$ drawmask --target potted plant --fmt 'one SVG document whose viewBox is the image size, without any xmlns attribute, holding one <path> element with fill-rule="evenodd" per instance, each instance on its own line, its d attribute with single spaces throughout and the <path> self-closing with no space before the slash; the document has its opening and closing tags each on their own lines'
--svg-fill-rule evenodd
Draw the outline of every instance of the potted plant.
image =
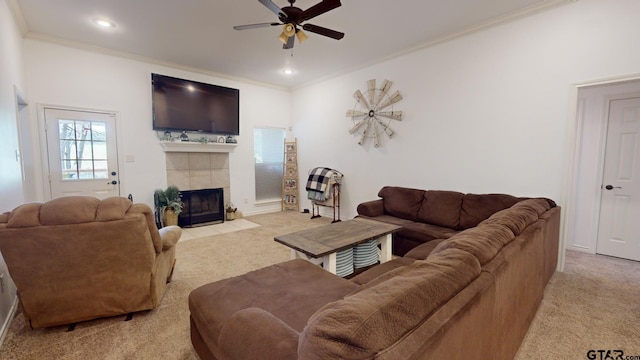
<svg viewBox="0 0 640 360">
<path fill-rule="evenodd" d="M 235 219 L 235 214 L 238 208 L 234 207 L 233 203 L 229 202 L 227 205 L 226 210 L 226 220 L 230 221 Z"/>
<path fill-rule="evenodd" d="M 183 206 L 180 196 L 180 190 L 174 185 L 169 185 L 166 190 L 158 189 L 154 191 L 154 201 L 156 208 L 156 210 L 161 217 L 162 221 L 162 226 L 178 225 L 178 215 L 182 212 Z"/>
</svg>

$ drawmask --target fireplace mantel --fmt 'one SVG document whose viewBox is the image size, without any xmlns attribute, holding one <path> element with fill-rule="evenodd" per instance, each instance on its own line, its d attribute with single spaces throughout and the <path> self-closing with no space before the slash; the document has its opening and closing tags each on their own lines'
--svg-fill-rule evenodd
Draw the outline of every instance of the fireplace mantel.
<svg viewBox="0 0 640 360">
<path fill-rule="evenodd" d="M 211 143 L 189 142 L 179 142 L 161 141 L 160 144 L 165 152 L 205 152 L 209 153 L 214 152 L 228 153 L 233 151 L 238 144 L 224 143 Z"/>
</svg>

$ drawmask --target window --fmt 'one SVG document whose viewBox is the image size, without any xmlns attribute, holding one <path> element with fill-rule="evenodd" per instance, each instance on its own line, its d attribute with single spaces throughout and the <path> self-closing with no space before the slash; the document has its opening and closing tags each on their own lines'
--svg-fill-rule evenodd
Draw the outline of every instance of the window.
<svg viewBox="0 0 640 360">
<path fill-rule="evenodd" d="M 284 153 L 284 142 L 286 137 L 286 133 L 285 129 L 273 128 L 254 128 L 254 149 L 255 171 L 255 184 L 256 202 L 275 201 L 280 201 L 282 197 L 282 184 Z"/>
<path fill-rule="evenodd" d="M 93 121 L 59 120 L 58 124 L 60 147 L 60 155 L 62 174 L 62 180 L 97 179 L 108 179 L 107 153 L 106 126 L 105 122 Z"/>
</svg>

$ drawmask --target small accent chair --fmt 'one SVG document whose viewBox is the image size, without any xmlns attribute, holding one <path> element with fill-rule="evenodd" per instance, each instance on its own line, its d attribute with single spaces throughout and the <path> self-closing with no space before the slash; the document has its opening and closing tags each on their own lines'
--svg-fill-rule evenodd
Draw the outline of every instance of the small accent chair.
<svg viewBox="0 0 640 360">
<path fill-rule="evenodd" d="M 31 203 L 22 205 L 9 212 L 0 215 L 0 250 L 16 287 L 26 323 L 33 329 L 74 323 L 82 321 L 152 309 L 157 307 L 171 279 L 175 262 L 175 246 L 183 231 L 175 225 L 157 230 L 151 209 L 146 204 L 134 204 L 124 197 L 113 197 L 102 200 L 84 196 L 74 196 L 55 199 L 45 203 Z"/>
</svg>

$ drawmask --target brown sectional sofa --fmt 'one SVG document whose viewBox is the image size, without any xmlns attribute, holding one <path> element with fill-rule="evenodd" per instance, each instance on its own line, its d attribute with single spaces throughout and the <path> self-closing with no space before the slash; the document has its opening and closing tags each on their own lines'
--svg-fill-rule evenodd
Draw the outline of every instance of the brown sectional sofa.
<svg viewBox="0 0 640 360">
<path fill-rule="evenodd" d="M 496 212 L 473 227 L 459 231 L 447 239 L 428 242 L 414 248 L 404 256 L 374 267 L 348 280 L 326 272 L 319 267 L 303 260 L 293 260 L 196 288 L 189 296 L 192 343 L 201 359 L 467 359 L 513 359 L 542 299 L 545 286 L 556 268 L 558 248 L 560 209 L 548 199 L 528 199 Z"/>
<path fill-rule="evenodd" d="M 32 329 L 73 323 L 81 321 L 151 309 L 157 307 L 164 294 L 172 274 L 175 261 L 175 246 L 181 235 L 181 229 L 175 225 L 157 230 L 151 209 L 146 204 L 133 204 L 124 197 L 113 197 L 103 200 L 85 196 L 73 196 L 55 199 L 45 203 L 33 203 L 21 205 L 10 212 L 0 214 L 0 251 L 16 286 L 25 321 Z"/>
<path fill-rule="evenodd" d="M 431 190 L 423 190 L 400 187 L 386 186 L 381 189 L 377 195 L 382 198 L 360 204 L 357 208 L 358 216 L 403 226 L 402 230 L 393 235 L 393 253 L 401 256 L 413 248 L 426 242 L 436 239 L 448 238 L 463 230 L 477 226 L 481 222 L 496 212 L 510 207 L 519 201 L 526 199 L 504 194 L 465 194 L 453 191 Z"/>
</svg>

